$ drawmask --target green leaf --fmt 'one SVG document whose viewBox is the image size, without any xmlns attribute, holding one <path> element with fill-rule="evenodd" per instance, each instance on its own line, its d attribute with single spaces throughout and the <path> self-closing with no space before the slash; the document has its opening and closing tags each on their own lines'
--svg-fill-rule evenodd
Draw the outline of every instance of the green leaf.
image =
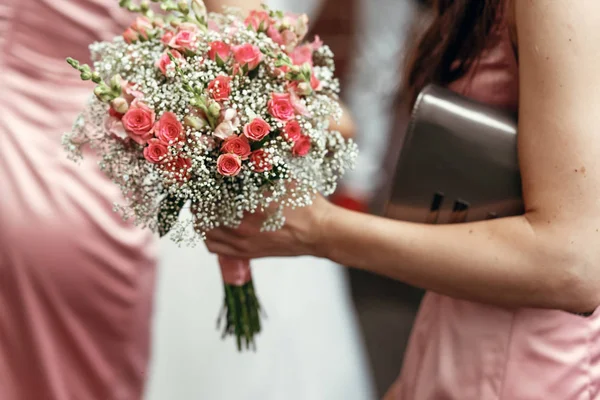
<svg viewBox="0 0 600 400">
<path fill-rule="evenodd" d="M 160 203 L 158 217 L 158 229 L 160 237 L 164 237 L 171 229 L 177 220 L 186 200 L 172 194 L 168 194 Z"/>
</svg>

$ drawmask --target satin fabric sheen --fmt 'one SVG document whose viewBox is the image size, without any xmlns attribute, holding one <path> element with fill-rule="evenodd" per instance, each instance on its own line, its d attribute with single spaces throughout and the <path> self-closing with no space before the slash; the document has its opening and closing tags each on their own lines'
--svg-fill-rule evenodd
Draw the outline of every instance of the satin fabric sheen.
<svg viewBox="0 0 600 400">
<path fill-rule="evenodd" d="M 0 343 L 0 400 L 132 400 L 141 399 L 148 366 L 151 310 L 155 277 L 155 249 L 151 233 L 136 229 L 111 210 L 113 202 L 120 200 L 118 188 L 102 176 L 91 153 L 79 166 L 67 159 L 60 145 L 61 134 L 68 131 L 92 90 L 92 83 L 80 81 L 77 72 L 66 64 L 65 57 L 71 56 L 87 63 L 89 59 L 88 43 L 109 38 L 122 31 L 131 17 L 118 8 L 118 1 L 96 0 L 1 0 L 0 5 Z"/>
<path fill-rule="evenodd" d="M 600 312 L 588 318 L 553 310 L 524 309 L 512 310 L 460 300 L 429 292 L 425 295 L 414 326 L 401 375 L 387 398 L 397 400 L 588 400 L 600 398 L 598 387 L 600 380 Z M 493 45 L 483 55 L 479 64 L 465 77 L 450 86 L 453 90 L 486 103 L 516 111 L 518 104 L 518 66 L 506 24 L 502 22 L 495 31 Z"/>
</svg>

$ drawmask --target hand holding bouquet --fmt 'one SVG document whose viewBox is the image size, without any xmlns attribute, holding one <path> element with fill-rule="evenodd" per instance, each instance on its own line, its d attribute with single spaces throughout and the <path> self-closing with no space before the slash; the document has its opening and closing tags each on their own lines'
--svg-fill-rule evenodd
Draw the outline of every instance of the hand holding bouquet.
<svg viewBox="0 0 600 400">
<path fill-rule="evenodd" d="M 141 14 L 123 34 L 112 41 L 91 44 L 93 67 L 68 59 L 84 80 L 89 80 L 96 84 L 93 96 L 70 132 L 64 136 L 64 145 L 73 157 L 81 157 L 81 146 L 88 143 L 100 157 L 99 167 L 120 187 L 127 203 L 115 206 L 127 218 L 133 217 L 136 223 L 165 235 L 180 243 L 194 244 L 203 240 L 205 233 L 216 227 L 237 227 L 247 213 L 266 213 L 263 230 L 277 230 L 285 224 L 283 209 L 310 205 L 318 191 L 326 195 L 334 191 L 339 177 L 353 164 L 357 151 L 355 145 L 329 129 L 330 116 L 339 117 L 341 112 L 337 100 L 339 85 L 334 76 L 333 53 L 318 39 L 304 44 L 308 21 L 306 15 L 296 16 L 266 9 L 253 11 L 245 18 L 235 10 L 208 14 L 201 0 L 189 2 L 158 1 L 164 13 L 154 13 L 146 1 L 138 5 L 122 0 L 120 5 Z M 224 335 L 235 335 L 238 347 L 254 345 L 254 337 L 260 330 L 260 308 L 253 286 L 248 260 L 219 257 L 225 289 L 224 316 Z"/>
</svg>

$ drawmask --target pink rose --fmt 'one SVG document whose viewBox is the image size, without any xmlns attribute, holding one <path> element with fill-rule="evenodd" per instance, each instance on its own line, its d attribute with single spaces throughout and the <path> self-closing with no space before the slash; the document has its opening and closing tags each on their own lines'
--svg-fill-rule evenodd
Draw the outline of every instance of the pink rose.
<svg viewBox="0 0 600 400">
<path fill-rule="evenodd" d="M 183 181 L 189 179 L 190 175 L 190 171 L 192 166 L 192 162 L 190 158 L 178 157 L 176 159 L 169 162 L 165 164 L 165 170 L 169 172 L 175 180 L 179 181 Z"/>
<path fill-rule="evenodd" d="M 292 150 L 292 154 L 295 156 L 303 156 L 307 155 L 311 148 L 311 144 L 310 139 L 308 136 L 302 135 L 295 143 Z"/>
<path fill-rule="evenodd" d="M 277 28 L 272 25 L 268 28 L 267 32 L 267 36 L 269 36 L 273 41 L 275 43 L 279 45 L 283 45 L 284 43 L 283 38 L 281 34 Z"/>
<path fill-rule="evenodd" d="M 231 91 L 230 83 L 231 77 L 220 75 L 209 83 L 208 88 L 209 92 L 212 96 L 215 101 L 223 101 L 228 99 L 230 95 Z"/>
<path fill-rule="evenodd" d="M 163 36 L 162 35 L 161 42 L 165 45 L 169 45 L 169 43 L 173 38 L 174 36 L 174 32 L 170 31 L 166 31 Z"/>
<path fill-rule="evenodd" d="M 315 35 L 313 42 L 312 41 L 311 45 L 314 51 L 316 51 L 322 47 L 324 43 L 323 42 L 318 35 Z"/>
<path fill-rule="evenodd" d="M 144 148 L 143 153 L 146 160 L 151 163 L 156 164 L 160 163 L 164 161 L 168 153 L 168 149 L 166 144 L 162 142 L 158 139 L 155 138 L 148 140 L 148 146 Z"/>
<path fill-rule="evenodd" d="M 232 177 L 238 175 L 241 169 L 242 164 L 240 157 L 234 154 L 228 153 L 230 154 L 222 154 L 217 160 L 217 170 L 221 175 L 226 176 Z"/>
<path fill-rule="evenodd" d="M 197 35 L 194 30 L 186 29 L 181 29 L 181 26 L 179 30 L 168 43 L 171 48 L 182 50 L 188 50 L 193 51 L 196 47 Z"/>
<path fill-rule="evenodd" d="M 260 149 L 253 152 L 250 156 L 250 160 L 254 165 L 254 171 L 259 172 L 264 172 L 272 170 L 272 166 L 268 159 L 268 154 L 264 150 Z"/>
<path fill-rule="evenodd" d="M 282 121 L 287 121 L 293 118 L 295 114 L 294 108 L 292 104 L 291 96 L 289 93 L 283 94 L 273 93 L 268 103 L 268 111 L 273 117 L 278 119 Z"/>
<path fill-rule="evenodd" d="M 250 44 L 246 44 L 242 45 L 233 47 L 233 51 L 236 62 L 243 66 L 247 66 L 248 70 L 253 70 L 258 67 L 258 66 L 262 60 L 263 55 L 258 47 Z"/>
<path fill-rule="evenodd" d="M 298 39 L 296 34 L 293 31 L 289 30 L 284 30 L 281 34 L 282 36 L 283 44 L 286 48 L 286 51 L 291 52 L 298 43 Z"/>
<path fill-rule="evenodd" d="M 222 144 L 221 151 L 224 153 L 230 153 L 235 154 L 243 160 L 247 160 L 251 153 L 250 144 L 245 136 L 235 136 L 228 139 Z"/>
<path fill-rule="evenodd" d="M 105 122 L 105 128 L 108 133 L 112 136 L 119 139 L 124 140 L 128 138 L 128 136 L 122 123 L 119 118 L 117 118 L 110 116 Z"/>
<path fill-rule="evenodd" d="M 284 128 L 284 135 L 286 139 L 292 142 L 295 142 L 301 138 L 302 134 L 302 130 L 300 125 L 298 121 L 296 120 L 292 120 L 288 122 L 287 122 Z"/>
<path fill-rule="evenodd" d="M 118 119 L 121 120 L 124 115 L 125 114 L 120 113 L 117 111 L 111 106 L 109 109 L 109 114 L 110 116 Z"/>
<path fill-rule="evenodd" d="M 152 22 L 148 19 L 144 17 L 137 17 L 133 24 L 131 25 L 131 29 L 139 33 L 142 38 L 148 39 L 148 32 L 152 30 L 153 28 Z"/>
<path fill-rule="evenodd" d="M 123 37 L 126 42 L 126 43 L 130 44 L 135 42 L 139 39 L 139 35 L 136 31 L 131 28 L 127 28 L 123 34 Z"/>
<path fill-rule="evenodd" d="M 164 143 L 171 145 L 185 140 L 185 136 L 183 130 L 183 126 L 179 121 L 174 113 L 170 112 L 165 112 L 161 117 L 156 123 L 153 130 L 157 138 Z"/>
<path fill-rule="evenodd" d="M 218 56 L 221 61 L 226 61 L 230 58 L 231 49 L 229 45 L 221 41 L 214 41 L 208 44 L 210 48 L 208 54 L 208 55 L 211 60 L 216 61 Z"/>
<path fill-rule="evenodd" d="M 198 143 L 203 146 L 209 151 L 212 151 L 217 148 L 217 144 L 213 137 L 211 136 L 204 135 L 199 138 Z"/>
<path fill-rule="evenodd" d="M 244 22 L 246 26 L 251 26 L 254 30 L 258 32 L 262 31 L 266 31 L 270 26 L 272 22 L 267 12 L 263 10 L 260 11 L 252 10 L 249 15 Z"/>
<path fill-rule="evenodd" d="M 237 112 L 236 110 L 232 108 L 227 108 L 229 109 L 223 109 L 221 110 L 221 114 L 219 118 L 220 122 L 227 121 L 233 122 L 237 120 Z"/>
<path fill-rule="evenodd" d="M 136 100 L 131 105 L 129 109 L 122 119 L 122 123 L 130 137 L 139 144 L 142 145 L 146 143 L 152 136 L 151 130 L 152 130 L 155 120 L 155 112 L 145 104 L 137 100 Z"/>
<path fill-rule="evenodd" d="M 161 72 L 165 75 L 167 74 L 167 69 L 172 63 L 168 53 L 166 51 L 160 58 L 156 63 L 156 67 L 159 68 Z M 171 53 L 174 57 L 175 58 L 179 60 L 183 60 L 185 58 L 177 51 L 172 49 Z"/>
<path fill-rule="evenodd" d="M 271 128 L 268 123 L 261 118 L 255 118 L 249 123 L 244 126 L 244 135 L 249 139 L 255 141 L 260 141 L 270 133 Z"/>
<path fill-rule="evenodd" d="M 304 104 L 295 92 L 291 92 L 290 95 L 290 101 L 296 113 L 303 116 L 307 116 L 308 115 L 308 111 L 305 106 Z"/>
<path fill-rule="evenodd" d="M 309 63 L 312 67 L 313 63 L 313 48 L 309 45 L 304 45 L 297 47 L 291 52 L 290 57 L 294 65 L 302 65 L 305 63 Z"/>
<path fill-rule="evenodd" d="M 135 89 L 134 90 L 135 85 L 122 79 L 121 83 L 122 93 L 122 97 L 129 103 L 133 102 L 136 99 L 143 99 L 144 96 L 142 92 Z"/>
<path fill-rule="evenodd" d="M 213 133 L 213 136 L 218 138 L 222 140 L 226 140 L 235 135 L 234 132 L 234 127 L 231 121 L 224 121 L 218 125 L 215 129 Z"/>
<path fill-rule="evenodd" d="M 209 20 L 207 26 L 209 31 L 219 32 L 220 30 L 220 28 L 217 22 L 213 20 Z"/>
</svg>

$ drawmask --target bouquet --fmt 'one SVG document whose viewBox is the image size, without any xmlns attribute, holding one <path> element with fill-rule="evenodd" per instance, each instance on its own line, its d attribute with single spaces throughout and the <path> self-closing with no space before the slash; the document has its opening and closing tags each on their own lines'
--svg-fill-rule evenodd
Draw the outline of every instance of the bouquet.
<svg viewBox="0 0 600 400">
<path fill-rule="evenodd" d="M 353 165 L 357 152 L 355 144 L 342 138 L 340 133 L 329 129 L 330 118 L 339 118 L 342 112 L 336 98 L 340 85 L 334 77 L 333 53 L 317 38 L 311 42 L 303 42 L 308 22 L 306 15 L 297 16 L 263 8 L 246 16 L 234 9 L 225 9 L 223 13 L 207 13 L 202 0 L 184 1 L 158 0 L 162 13 L 146 1 L 136 5 L 130 0 L 121 0 L 119 5 L 140 14 L 124 33 L 110 42 L 93 43 L 90 47 L 93 63 L 92 67 L 70 58 L 67 62 L 80 73 L 81 79 L 95 83 L 94 94 L 75 123 L 72 131 L 64 135 L 63 143 L 73 159 L 83 157 L 82 147 L 87 144 L 98 154 L 100 169 L 121 188 L 125 202 L 114 207 L 123 217 L 183 244 L 197 244 L 216 226 L 237 227 L 247 213 L 265 213 L 264 230 L 276 230 L 285 224 L 284 209 L 310 205 L 316 193 L 331 194 L 344 171 Z M 261 310 L 253 284 L 248 260 L 219 257 L 224 285 L 225 299 L 220 321 L 224 320 L 223 336 L 235 335 L 238 348 L 255 346 L 255 336 L 261 329 Z"/>
</svg>

